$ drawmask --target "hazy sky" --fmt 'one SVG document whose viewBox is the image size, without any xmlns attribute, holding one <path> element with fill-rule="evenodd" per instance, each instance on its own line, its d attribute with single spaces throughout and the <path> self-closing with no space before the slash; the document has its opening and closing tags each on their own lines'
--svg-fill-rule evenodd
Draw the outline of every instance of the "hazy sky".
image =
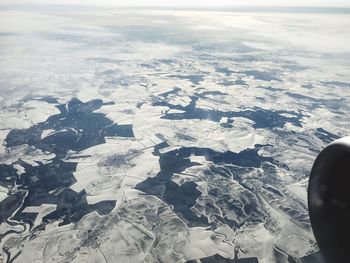
<svg viewBox="0 0 350 263">
<path fill-rule="evenodd" d="M 124 6 L 128 5 L 137 6 L 212 6 L 235 5 L 241 5 L 248 6 L 252 5 L 263 6 L 312 6 L 317 7 L 321 6 L 346 7 L 350 7 L 350 0 L 61 0 L 57 1 L 47 0 L 0 0 L 0 4 L 27 4 L 31 3 L 40 4 L 72 4 L 105 5 L 120 5 Z"/>
</svg>

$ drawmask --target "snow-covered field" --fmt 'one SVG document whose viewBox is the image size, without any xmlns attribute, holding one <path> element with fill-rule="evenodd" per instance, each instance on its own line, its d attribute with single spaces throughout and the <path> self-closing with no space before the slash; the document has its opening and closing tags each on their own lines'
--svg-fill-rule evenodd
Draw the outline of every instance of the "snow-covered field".
<svg viewBox="0 0 350 263">
<path fill-rule="evenodd" d="M 257 257 L 260 263 L 288 262 L 288 256 L 297 260 L 318 252 L 308 218 L 306 195 L 307 179 L 313 162 L 319 151 L 332 140 L 347 135 L 350 129 L 350 47 L 350 17 L 349 13 L 293 12 L 156 10 L 104 8 L 83 10 L 62 8 L 22 9 L 13 7 L 0 9 L 0 174 L 0 262 L 185 262 L 219 254 L 226 258 L 234 258 L 236 249 L 239 257 Z"/>
</svg>

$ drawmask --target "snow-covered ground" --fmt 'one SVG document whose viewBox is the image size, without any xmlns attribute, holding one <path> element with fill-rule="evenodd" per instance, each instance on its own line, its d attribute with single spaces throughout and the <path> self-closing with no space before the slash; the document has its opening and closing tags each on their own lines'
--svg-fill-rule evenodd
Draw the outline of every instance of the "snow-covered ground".
<svg viewBox="0 0 350 263">
<path fill-rule="evenodd" d="M 288 256 L 298 259 L 318 251 L 308 219 L 306 195 L 307 179 L 313 162 L 319 151 L 332 140 L 348 134 L 350 127 L 349 111 L 350 99 L 350 49 L 347 43 L 350 38 L 350 17 L 348 13 L 261 12 L 103 9 L 67 12 L 64 7 L 38 10 L 0 10 L 0 155 L 0 261 L 31 262 L 184 262 L 218 254 L 233 259 L 235 248 L 239 247 L 239 257 L 257 257 L 261 263 L 286 262 Z"/>
</svg>

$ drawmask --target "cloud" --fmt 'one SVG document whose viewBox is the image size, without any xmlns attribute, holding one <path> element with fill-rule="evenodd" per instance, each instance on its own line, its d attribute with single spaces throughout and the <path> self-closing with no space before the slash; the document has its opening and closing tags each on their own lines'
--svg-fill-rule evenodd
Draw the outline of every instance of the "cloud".
<svg viewBox="0 0 350 263">
<path fill-rule="evenodd" d="M 200 7 L 207 6 L 237 6 L 235 5 L 244 6 L 306 6 L 323 7 L 327 6 L 340 7 L 350 7 L 350 1 L 346 0 L 266 0 L 268 1 L 260 0 L 190 0 L 192 1 L 184 0 L 127 0 L 129 1 L 121 0 L 62 0 L 54 2 L 51 0 L 2 0 L 0 4 L 4 5 L 9 4 L 52 4 L 56 5 L 60 4 L 87 5 L 102 5 L 125 6 L 196 6 Z"/>
</svg>

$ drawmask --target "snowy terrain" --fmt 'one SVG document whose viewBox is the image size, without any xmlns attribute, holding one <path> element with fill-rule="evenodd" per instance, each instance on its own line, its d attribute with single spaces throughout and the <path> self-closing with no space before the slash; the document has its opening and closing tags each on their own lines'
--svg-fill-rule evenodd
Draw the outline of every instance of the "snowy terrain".
<svg viewBox="0 0 350 263">
<path fill-rule="evenodd" d="M 350 50 L 349 43 L 350 13 L 294 12 L 260 12 L 118 9 L 90 9 L 86 11 L 59 9 L 9 9 L 0 9 L 0 141 L 0 262 L 186 262 L 216 255 L 233 259 L 237 249 L 239 258 L 256 257 L 261 263 L 284 262 L 309 262 L 318 252 L 309 222 L 306 197 L 307 180 L 313 162 L 319 151 L 332 140 L 347 135 L 350 129 Z"/>
</svg>

